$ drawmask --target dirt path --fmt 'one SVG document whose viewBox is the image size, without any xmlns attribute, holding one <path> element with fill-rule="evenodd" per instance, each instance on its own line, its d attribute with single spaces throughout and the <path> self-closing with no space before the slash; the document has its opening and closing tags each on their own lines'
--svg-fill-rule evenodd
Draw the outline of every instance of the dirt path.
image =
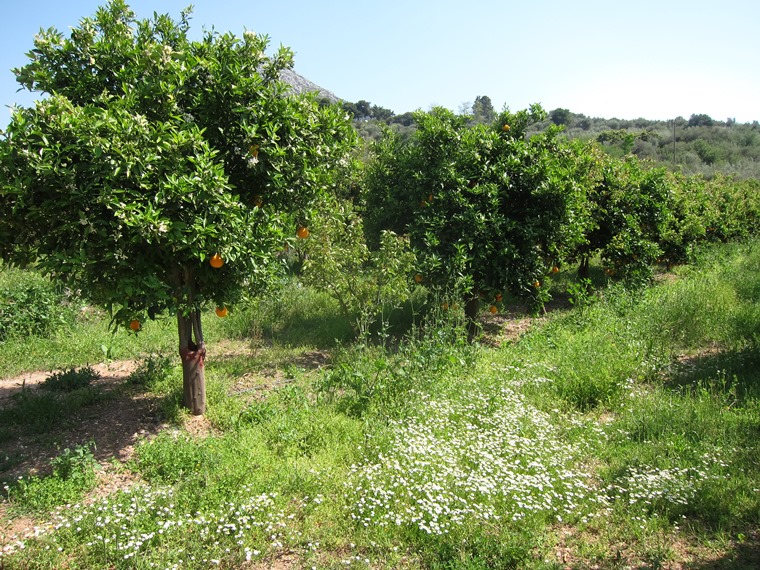
<svg viewBox="0 0 760 570">
<path fill-rule="evenodd" d="M 0 378 L 0 407 L 2 407 L 7 399 L 15 393 L 19 392 L 25 387 L 33 387 L 39 385 L 53 372 L 49 371 L 31 371 L 16 376 L 5 378 Z M 125 360 L 97 364 L 90 366 L 102 377 L 93 384 L 112 384 L 116 382 L 123 381 L 132 372 L 136 369 L 138 362 L 133 360 Z"/>
<path fill-rule="evenodd" d="M 156 433 L 164 427 L 158 415 L 160 403 L 154 398 L 138 391 L 125 388 L 127 376 L 139 365 L 136 361 L 128 360 L 96 364 L 91 367 L 101 375 L 91 385 L 108 395 L 108 401 L 95 405 L 82 407 L 71 418 L 64 418 L 50 433 L 34 434 L 11 427 L 8 431 L 10 436 L 0 443 L 0 462 L 5 461 L 4 469 L 0 468 L 0 480 L 9 480 L 20 475 L 44 473 L 51 459 L 63 449 L 95 442 L 95 458 L 104 464 L 114 459 L 122 461 L 129 459 L 138 440 Z M 49 372 L 36 371 L 9 378 L 0 379 L 0 410 L 11 404 L 13 395 L 24 389 L 37 390 L 39 385 L 49 376 Z"/>
</svg>

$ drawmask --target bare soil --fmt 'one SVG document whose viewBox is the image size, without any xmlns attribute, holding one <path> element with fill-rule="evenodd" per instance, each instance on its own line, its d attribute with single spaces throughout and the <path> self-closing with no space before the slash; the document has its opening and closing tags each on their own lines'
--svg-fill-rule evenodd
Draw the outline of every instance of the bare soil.
<svg viewBox="0 0 760 570">
<path fill-rule="evenodd" d="M 76 417 L 69 418 L 52 434 L 32 434 L 12 429 L 10 439 L 2 442 L 0 452 L 3 456 L 20 457 L 21 461 L 8 471 L 0 471 L 0 479 L 9 480 L 18 476 L 44 473 L 50 460 L 62 450 L 94 442 L 95 446 L 94 455 L 99 462 L 105 463 L 115 459 L 123 462 L 131 457 L 135 443 L 140 439 L 155 434 L 165 426 L 158 417 L 158 402 L 153 398 L 136 390 L 125 389 L 126 379 L 137 366 L 136 361 L 119 361 L 98 364 L 91 367 L 101 375 L 91 385 L 112 396 L 106 405 L 88 406 L 80 410 Z M 13 395 L 23 390 L 38 390 L 40 385 L 50 374 L 38 371 L 0 380 L 0 408 L 11 405 Z"/>
</svg>

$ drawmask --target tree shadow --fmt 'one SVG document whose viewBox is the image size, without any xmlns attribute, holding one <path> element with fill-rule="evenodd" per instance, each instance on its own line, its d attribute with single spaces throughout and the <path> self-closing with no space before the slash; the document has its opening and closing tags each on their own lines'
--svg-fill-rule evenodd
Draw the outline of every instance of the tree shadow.
<svg viewBox="0 0 760 570">
<path fill-rule="evenodd" d="M 93 454 L 99 462 L 106 463 L 114 459 L 124 461 L 130 458 L 137 443 L 142 439 L 154 435 L 167 426 L 167 410 L 171 409 L 166 400 L 176 399 L 177 395 L 153 396 L 136 387 L 126 385 L 122 376 L 103 376 L 91 386 L 63 394 L 52 394 L 37 387 L 28 387 L 4 400 L 0 409 L 0 429 L 2 433 L 0 440 L 0 480 L 7 481 L 32 475 L 46 475 L 50 473 L 50 461 L 65 450 L 94 444 Z"/>
<path fill-rule="evenodd" d="M 671 385 L 681 388 L 707 386 L 712 390 L 716 390 L 726 394 L 732 394 L 739 400 L 760 397 L 760 350 L 756 347 L 750 346 L 735 350 L 724 350 L 716 349 L 703 351 L 698 354 L 680 358 L 673 367 L 670 376 Z"/>
<path fill-rule="evenodd" d="M 686 564 L 684 567 L 690 570 L 755 570 L 760 569 L 760 531 L 754 530 L 740 542 L 734 544 L 721 555 L 716 558 L 704 561 L 698 561 Z"/>
</svg>

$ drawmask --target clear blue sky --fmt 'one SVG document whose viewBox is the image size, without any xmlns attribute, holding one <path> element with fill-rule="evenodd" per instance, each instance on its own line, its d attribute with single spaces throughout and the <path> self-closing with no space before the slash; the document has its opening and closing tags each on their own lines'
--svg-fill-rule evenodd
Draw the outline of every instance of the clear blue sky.
<svg viewBox="0 0 760 570">
<path fill-rule="evenodd" d="M 399 113 L 439 105 L 457 111 L 480 95 L 488 95 L 498 110 L 507 105 L 513 112 L 538 102 L 548 110 L 560 107 L 595 117 L 666 119 L 703 113 L 720 120 L 734 118 L 741 123 L 760 119 L 760 3 L 756 0 L 642 0 L 621 2 L 616 0 L 459 0 L 362 2 L 358 0 L 195 0 L 191 31 L 198 36 L 204 27 L 241 34 L 246 29 L 271 36 L 271 50 L 282 44 L 295 50 L 295 70 L 349 102 L 364 99 Z M 20 92 L 10 69 L 23 64 L 38 29 L 54 26 L 65 33 L 83 17 L 91 15 L 104 0 L 0 0 L 2 15 L 0 26 L 0 125 L 7 124 L 10 104 L 31 105 L 32 95 Z M 129 3 L 139 17 L 151 16 L 154 10 L 178 17 L 180 10 L 190 4 L 189 0 L 134 0 Z"/>
</svg>

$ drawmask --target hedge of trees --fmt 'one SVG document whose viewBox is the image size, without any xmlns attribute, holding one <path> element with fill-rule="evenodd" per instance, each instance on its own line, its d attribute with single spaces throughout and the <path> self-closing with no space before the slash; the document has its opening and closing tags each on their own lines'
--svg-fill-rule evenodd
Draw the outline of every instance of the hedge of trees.
<svg viewBox="0 0 760 570">
<path fill-rule="evenodd" d="M 460 297 L 467 305 L 471 317 L 483 301 L 495 307 L 508 295 L 527 299 L 536 311 L 548 300 L 548 283 L 559 267 L 577 262 L 581 279 L 587 275 L 589 259 L 599 254 L 608 277 L 637 284 L 650 279 L 654 265 L 682 262 L 700 241 L 741 239 L 757 231 L 760 220 L 760 182 L 719 176 L 710 179 L 671 172 L 630 154 L 618 159 L 603 151 L 599 142 L 565 138 L 557 125 L 536 129 L 549 116 L 539 105 L 518 113 L 502 112 L 491 125 L 473 124 L 466 117 L 441 108 L 415 114 L 416 130 L 407 140 L 390 128 L 376 145 L 367 166 L 363 213 L 368 242 L 376 244 L 383 229 L 409 236 L 417 255 L 417 279 Z"/>
</svg>

